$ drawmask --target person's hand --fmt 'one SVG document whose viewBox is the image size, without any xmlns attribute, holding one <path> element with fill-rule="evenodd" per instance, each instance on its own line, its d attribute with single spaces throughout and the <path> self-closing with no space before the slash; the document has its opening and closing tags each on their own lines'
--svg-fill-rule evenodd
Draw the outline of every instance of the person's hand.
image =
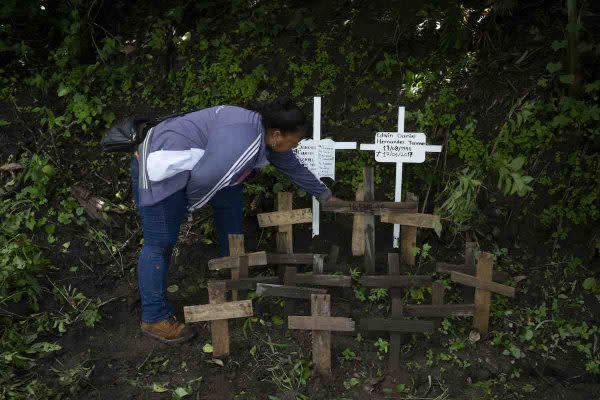
<svg viewBox="0 0 600 400">
<path fill-rule="evenodd" d="M 332 195 L 326 202 L 327 204 L 332 203 L 340 202 L 345 201 L 337 197 Z"/>
</svg>

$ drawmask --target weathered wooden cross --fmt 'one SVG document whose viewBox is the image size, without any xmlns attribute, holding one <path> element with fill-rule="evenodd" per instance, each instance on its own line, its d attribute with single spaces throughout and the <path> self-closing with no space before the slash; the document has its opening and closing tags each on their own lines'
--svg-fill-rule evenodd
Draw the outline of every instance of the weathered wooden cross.
<svg viewBox="0 0 600 400">
<path fill-rule="evenodd" d="M 313 363 L 318 373 L 325 376 L 331 376 L 331 331 L 342 331 L 351 332 L 355 330 L 355 324 L 353 320 L 349 318 L 339 317 L 331 317 L 330 295 L 326 294 L 311 294 L 311 316 L 290 316 L 288 319 L 288 328 L 298 330 L 312 330 L 312 351 Z"/>
<path fill-rule="evenodd" d="M 396 164 L 395 201 L 401 201 L 402 195 L 402 183 L 403 163 L 421 163 L 425 161 L 425 156 L 427 152 L 441 152 L 443 146 L 434 146 L 426 144 L 426 137 L 424 133 L 413 133 L 404 131 L 405 107 L 399 107 L 398 112 L 398 132 L 377 132 L 375 136 L 375 144 L 360 144 L 360 150 L 369 150 L 375 152 L 375 160 L 378 162 L 391 162 Z M 393 244 L 395 248 L 399 248 L 400 228 L 400 224 L 394 224 L 394 240 Z"/>
<path fill-rule="evenodd" d="M 385 288 L 390 289 L 391 305 L 391 320 L 377 319 L 365 319 L 360 321 L 360 328 L 364 330 L 383 330 L 390 331 L 389 364 L 390 370 L 395 370 L 399 369 L 401 341 L 401 333 L 424 332 L 433 332 L 433 323 L 429 321 L 413 321 L 399 319 L 405 316 L 404 308 L 408 306 L 402 306 L 402 288 L 419 287 L 431 285 L 431 277 L 423 275 L 400 275 L 400 262 L 398 254 L 394 253 L 388 253 L 388 275 L 366 276 L 361 276 L 360 283 L 363 287 L 370 288 Z"/>
<path fill-rule="evenodd" d="M 293 224 L 306 223 L 312 222 L 312 213 L 310 208 L 293 210 L 293 195 L 289 192 L 279 192 L 277 196 L 277 203 L 278 211 L 274 212 L 258 214 L 257 216 L 259 225 L 261 227 L 277 226 L 278 230 L 276 238 L 276 244 L 277 252 L 283 254 L 293 254 Z M 278 274 L 282 280 L 285 270 L 285 265 L 279 265 Z"/>
<path fill-rule="evenodd" d="M 475 276 L 476 270 L 476 265 L 479 249 L 477 242 L 467 241 L 465 243 L 464 260 L 464 264 L 457 264 L 442 262 L 436 262 L 436 271 L 439 273 L 450 273 L 453 271 Z M 510 276 L 506 271 L 493 271 L 493 281 L 504 282 L 508 280 Z M 464 301 L 473 301 L 474 292 L 474 288 L 465 286 L 463 292 Z"/>
<path fill-rule="evenodd" d="M 358 143 L 354 142 L 336 142 L 330 139 L 321 139 L 321 97 L 313 97 L 313 138 L 301 141 L 294 151 L 299 159 L 317 178 L 328 177 L 335 180 L 335 154 L 336 150 L 356 149 Z M 312 231 L 313 237 L 319 235 L 320 226 L 319 215 L 319 203 L 314 197 L 312 200 Z"/>
<path fill-rule="evenodd" d="M 360 253 L 359 248 L 364 249 L 364 266 L 365 272 L 370 273 L 374 272 L 375 268 L 375 238 L 374 215 L 382 215 L 393 211 L 394 215 L 402 213 L 415 213 L 417 210 L 417 203 L 413 201 L 401 202 L 382 202 L 374 201 L 374 190 L 373 167 L 366 167 L 364 170 L 364 181 L 363 188 L 365 201 L 339 201 L 333 202 L 323 205 L 323 210 L 341 213 L 350 213 L 355 214 L 355 219 L 353 222 L 353 238 L 352 240 L 353 254 Z M 362 218 L 356 219 L 358 213 Z"/>
<path fill-rule="evenodd" d="M 245 254 L 244 242 L 244 235 L 235 234 L 229 234 L 229 241 L 230 256 L 209 260 L 208 265 L 209 270 L 231 269 L 231 279 L 235 281 L 248 278 L 248 268 L 254 266 L 262 266 L 267 265 L 267 255 L 265 251 Z M 244 289 L 240 289 L 239 294 L 237 289 L 232 289 L 232 300 L 236 300 L 247 297 Z"/>
<path fill-rule="evenodd" d="M 491 300 L 491 292 L 510 297 L 515 297 L 515 288 L 495 282 L 492 280 L 493 272 L 493 255 L 482 251 L 477 261 L 475 276 L 455 271 L 451 271 L 451 281 L 474 287 L 475 287 L 475 298 L 473 326 L 479 333 L 484 334 L 488 332 Z"/>
<path fill-rule="evenodd" d="M 253 315 L 252 300 L 226 302 L 226 286 L 225 282 L 219 281 L 213 281 L 208 284 L 209 304 L 205 305 L 188 306 L 184 307 L 185 322 L 189 323 L 205 321 L 211 321 L 211 329 L 213 352 L 213 357 L 221 357 L 229 354 L 229 337 L 228 320 L 232 318 L 241 318 L 248 317 Z"/>
<path fill-rule="evenodd" d="M 426 228 L 435 229 L 439 236 L 442 227 L 440 217 L 436 215 L 419 213 L 407 213 L 390 210 L 381 213 L 381 223 L 394 223 L 402 226 L 402 234 L 400 238 L 401 264 L 411 266 L 415 266 L 415 254 L 413 250 L 416 246 L 417 238 L 417 228 Z M 418 206 L 418 198 L 412 193 L 406 192 L 406 201 L 414 202 Z"/>
</svg>

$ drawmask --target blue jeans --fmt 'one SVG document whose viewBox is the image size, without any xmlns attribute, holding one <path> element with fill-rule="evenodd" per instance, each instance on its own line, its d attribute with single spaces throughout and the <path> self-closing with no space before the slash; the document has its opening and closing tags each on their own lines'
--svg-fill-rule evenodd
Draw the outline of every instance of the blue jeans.
<svg viewBox="0 0 600 400">
<path fill-rule="evenodd" d="M 132 179 L 132 192 L 135 203 L 138 207 L 143 231 L 144 243 L 138 260 L 138 279 L 142 308 L 142 321 L 148 323 L 156 322 L 167 318 L 173 315 L 173 310 L 167 299 L 166 292 L 167 286 L 167 278 L 172 252 L 177 241 L 182 221 L 187 212 L 187 201 L 185 188 L 175 193 L 152 206 L 139 207 L 138 178 L 139 166 L 137 158 L 132 157 L 131 167 Z M 210 202 L 213 207 L 214 220 L 219 240 L 220 253 L 223 257 L 229 254 L 228 235 L 241 233 L 242 229 L 243 207 L 243 186 L 239 184 L 234 186 L 227 187 L 217 192 Z"/>
</svg>

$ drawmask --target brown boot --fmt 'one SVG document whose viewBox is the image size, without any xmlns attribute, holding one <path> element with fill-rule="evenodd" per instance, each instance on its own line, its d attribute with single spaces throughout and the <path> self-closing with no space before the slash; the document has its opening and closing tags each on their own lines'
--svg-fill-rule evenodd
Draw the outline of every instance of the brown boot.
<svg viewBox="0 0 600 400">
<path fill-rule="evenodd" d="M 168 344 L 181 343 L 190 340 L 195 334 L 190 327 L 182 323 L 178 322 L 174 316 L 173 316 L 163 320 L 153 323 L 148 323 L 142 322 L 141 327 L 142 332 L 146 335 Z"/>
</svg>

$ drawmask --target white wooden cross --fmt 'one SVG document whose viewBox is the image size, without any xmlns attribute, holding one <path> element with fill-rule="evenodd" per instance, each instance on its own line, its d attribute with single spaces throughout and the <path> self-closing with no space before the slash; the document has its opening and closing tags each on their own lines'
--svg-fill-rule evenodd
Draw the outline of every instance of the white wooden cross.
<svg viewBox="0 0 600 400">
<path fill-rule="evenodd" d="M 404 131 L 405 107 L 399 107 L 398 112 L 398 132 L 377 132 L 375 136 L 375 144 L 360 144 L 360 150 L 370 150 L 375 152 L 375 160 L 379 162 L 391 162 L 396 163 L 395 194 L 394 201 L 401 202 L 403 163 L 421 163 L 425 161 L 425 156 L 427 152 L 442 152 L 442 145 L 426 145 L 426 137 L 424 133 L 413 133 Z M 393 243 L 394 248 L 399 248 L 400 225 L 395 224 L 393 234 L 394 238 Z"/>
<path fill-rule="evenodd" d="M 321 97 L 314 97 L 313 112 L 313 138 L 302 140 L 294 151 L 300 161 L 312 172 L 319 178 L 327 177 L 335 180 L 335 150 L 357 149 L 357 142 L 336 142 L 330 139 L 321 139 Z M 319 235 L 320 222 L 319 217 L 320 208 L 317 199 L 313 197 L 312 202 L 312 237 Z"/>
</svg>

